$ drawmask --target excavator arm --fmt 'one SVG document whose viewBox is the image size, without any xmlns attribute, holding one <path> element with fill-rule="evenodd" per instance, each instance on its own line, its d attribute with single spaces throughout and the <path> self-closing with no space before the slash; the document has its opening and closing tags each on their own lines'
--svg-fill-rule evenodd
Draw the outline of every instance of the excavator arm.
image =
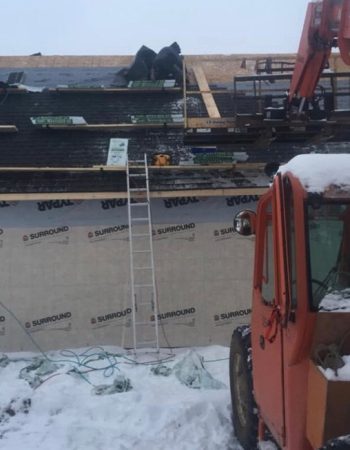
<svg viewBox="0 0 350 450">
<path fill-rule="evenodd" d="M 319 80 L 323 71 L 326 66 L 333 47 L 339 47 L 341 57 L 346 64 L 350 65 L 350 0 L 320 0 L 308 4 L 306 16 L 289 92 L 289 104 L 295 97 L 302 99 L 301 104 L 301 110 L 306 99 L 311 99 L 315 92 Z"/>
</svg>

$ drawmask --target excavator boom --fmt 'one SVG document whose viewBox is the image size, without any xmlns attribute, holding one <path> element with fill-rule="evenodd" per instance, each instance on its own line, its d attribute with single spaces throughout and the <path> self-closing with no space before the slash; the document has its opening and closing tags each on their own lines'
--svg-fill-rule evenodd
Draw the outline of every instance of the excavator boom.
<svg viewBox="0 0 350 450">
<path fill-rule="evenodd" d="M 289 103 L 296 97 L 309 99 L 313 96 L 322 72 L 326 66 L 333 47 L 338 46 L 342 58 L 346 64 L 350 64 L 350 0 L 323 0 L 309 3 L 305 20 L 303 30 L 289 92 Z"/>
</svg>

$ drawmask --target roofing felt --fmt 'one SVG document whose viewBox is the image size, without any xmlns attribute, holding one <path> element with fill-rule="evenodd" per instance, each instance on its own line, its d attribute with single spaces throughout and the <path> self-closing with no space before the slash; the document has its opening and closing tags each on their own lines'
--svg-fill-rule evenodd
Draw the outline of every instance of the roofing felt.
<svg viewBox="0 0 350 450">
<path fill-rule="evenodd" d="M 16 67 L 0 68 L 0 81 L 6 81 L 11 72 L 24 71 L 24 84 L 44 90 L 40 92 L 17 93 L 4 90 L 0 92 L 0 125 L 15 125 L 19 132 L 10 134 L 0 134 L 0 167 L 60 167 L 72 168 L 69 172 L 45 172 L 34 171 L 2 172 L 0 182 L 0 193 L 30 192 L 124 192 L 126 188 L 125 172 L 80 172 L 73 169 L 106 166 L 110 138 L 124 138 L 129 140 L 128 150 L 130 159 L 139 159 L 146 153 L 150 162 L 154 153 L 169 153 L 175 166 L 192 161 L 194 147 L 214 146 L 219 153 L 231 155 L 232 161 L 245 162 L 247 169 L 229 167 L 220 169 L 194 170 L 151 171 L 151 191 L 172 191 L 264 187 L 268 186 L 269 178 L 261 169 L 255 171 L 248 169 L 249 164 L 272 164 L 285 162 L 297 154 L 315 151 L 327 153 L 340 152 L 350 153 L 349 132 L 338 135 L 338 142 L 306 142 L 295 134 L 295 142 L 284 141 L 282 136 L 262 139 L 253 143 L 247 133 L 247 139 L 213 129 L 211 133 L 187 133 L 184 128 L 173 128 L 167 125 L 156 128 L 147 127 L 115 130 L 91 131 L 73 129 L 57 130 L 34 127 L 30 119 L 34 116 L 81 116 L 90 124 L 132 124 L 132 116 L 184 114 L 183 93 L 178 91 L 148 92 L 141 93 L 135 92 L 65 92 L 54 90 L 58 85 L 98 87 L 110 87 L 115 85 L 119 67 L 54 67 L 22 68 Z M 218 84 L 223 91 L 213 94 L 222 117 L 233 117 L 236 112 L 251 114 L 256 106 L 256 99 L 244 94 L 235 103 L 232 91 L 233 82 Z M 187 113 L 189 117 L 208 117 L 201 94 L 187 94 Z M 282 81 L 274 84 L 263 83 L 265 91 L 284 87 Z M 238 87 L 248 92 L 252 90 L 251 83 L 247 80 Z M 198 86 L 187 86 L 188 91 L 198 91 Z"/>
<path fill-rule="evenodd" d="M 27 68 L 23 69 L 24 73 L 24 79 L 22 83 L 29 86 L 52 88 L 61 85 L 73 85 L 77 84 L 97 87 L 102 85 L 108 87 L 114 85 L 119 85 L 117 73 L 122 67 L 100 67 L 94 68 L 80 67 L 66 68 L 62 67 L 56 68 L 45 67 L 43 68 Z M 10 74 L 14 72 L 18 72 L 18 68 L 12 67 L 14 68 L 0 68 L 0 81 L 6 82 Z"/>
</svg>

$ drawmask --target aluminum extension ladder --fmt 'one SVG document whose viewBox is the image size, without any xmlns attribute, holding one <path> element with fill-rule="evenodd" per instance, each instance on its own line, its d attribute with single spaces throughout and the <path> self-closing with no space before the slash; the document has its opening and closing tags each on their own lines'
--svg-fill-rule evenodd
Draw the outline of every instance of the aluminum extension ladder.
<svg viewBox="0 0 350 450">
<path fill-rule="evenodd" d="M 134 353 L 141 349 L 149 348 L 159 352 L 159 339 L 158 310 L 153 248 L 151 211 L 150 207 L 149 176 L 146 153 L 143 160 L 127 160 L 127 173 L 128 213 L 130 256 L 130 272 L 131 290 L 132 322 Z"/>
</svg>

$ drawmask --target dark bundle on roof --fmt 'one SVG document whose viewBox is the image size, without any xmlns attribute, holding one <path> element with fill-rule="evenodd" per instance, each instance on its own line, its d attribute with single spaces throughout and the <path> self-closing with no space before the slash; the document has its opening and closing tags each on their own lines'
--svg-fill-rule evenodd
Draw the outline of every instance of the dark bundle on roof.
<svg viewBox="0 0 350 450">
<path fill-rule="evenodd" d="M 126 82 L 133 81 L 154 80 L 175 79 L 179 84 L 182 83 L 183 73 L 182 64 L 181 50 L 178 44 L 175 42 L 169 46 L 163 47 L 157 54 L 151 49 L 144 45 L 137 52 L 133 61 L 130 66 L 122 69 L 118 72 L 117 76 L 123 76 Z"/>
<path fill-rule="evenodd" d="M 151 78 L 153 62 L 156 56 L 156 52 L 146 46 L 143 45 L 137 52 L 133 61 L 130 66 L 126 70 L 125 75 L 124 75 L 127 81 L 142 80 L 150 80 Z"/>
<path fill-rule="evenodd" d="M 155 79 L 161 79 L 174 78 L 178 83 L 182 83 L 183 75 L 183 63 L 181 55 L 180 57 L 181 50 L 177 42 L 173 42 L 170 46 L 162 48 L 155 58 L 153 62 L 154 73 Z"/>
</svg>

